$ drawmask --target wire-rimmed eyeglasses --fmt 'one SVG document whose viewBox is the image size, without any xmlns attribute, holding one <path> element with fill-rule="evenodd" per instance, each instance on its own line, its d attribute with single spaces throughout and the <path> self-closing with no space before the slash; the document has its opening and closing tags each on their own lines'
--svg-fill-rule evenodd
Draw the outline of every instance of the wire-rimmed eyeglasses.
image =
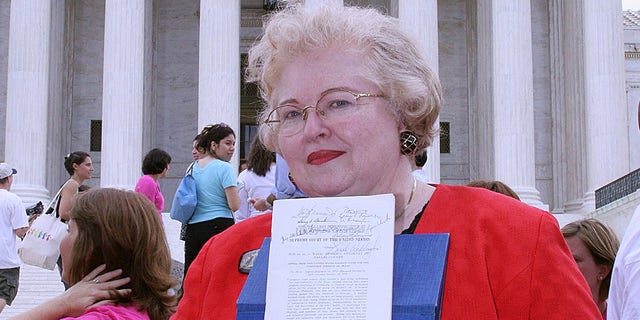
<svg viewBox="0 0 640 320">
<path fill-rule="evenodd" d="M 300 106 L 292 104 L 286 104 L 278 106 L 270 112 L 265 122 L 268 125 L 276 132 L 284 136 L 291 136 L 301 131 L 308 117 L 308 113 L 310 109 L 315 109 L 319 117 L 327 122 L 333 123 L 337 121 L 349 121 L 353 115 L 357 113 L 359 105 L 363 104 L 360 99 L 366 97 L 385 97 L 381 94 L 365 93 L 357 93 L 341 88 L 336 88 L 323 93 L 318 100 L 315 106 L 312 105 Z"/>
</svg>

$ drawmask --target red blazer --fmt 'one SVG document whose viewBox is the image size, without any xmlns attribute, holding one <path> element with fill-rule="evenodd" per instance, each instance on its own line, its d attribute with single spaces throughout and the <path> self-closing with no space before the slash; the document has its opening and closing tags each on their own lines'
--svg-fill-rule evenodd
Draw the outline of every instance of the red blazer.
<svg viewBox="0 0 640 320">
<path fill-rule="evenodd" d="M 416 233 L 450 233 L 450 246 L 446 274 L 441 319 L 602 319 L 594 302 L 587 284 L 577 267 L 553 216 L 548 213 L 497 193 L 484 189 L 438 185 L 416 229 Z M 237 270 L 242 253 L 259 248 L 264 238 L 270 236 L 271 214 L 265 214 L 239 223 L 208 241 L 190 268 L 184 283 L 185 293 L 172 319 L 235 319 L 237 298 L 247 277 Z"/>
</svg>

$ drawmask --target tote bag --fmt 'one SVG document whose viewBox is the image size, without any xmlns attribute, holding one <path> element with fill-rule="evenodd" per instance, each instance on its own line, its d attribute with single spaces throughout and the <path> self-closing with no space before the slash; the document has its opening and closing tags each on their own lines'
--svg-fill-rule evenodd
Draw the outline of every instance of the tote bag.
<svg viewBox="0 0 640 320">
<path fill-rule="evenodd" d="M 186 174 L 182 179 L 174 196 L 170 213 L 171 218 L 185 224 L 190 220 L 195 210 L 197 203 L 196 186 L 196 182 L 192 174 L 195 161 L 189 167 Z"/>
<path fill-rule="evenodd" d="M 24 263 L 46 269 L 53 270 L 60 254 L 59 246 L 61 241 L 67 233 L 67 224 L 63 223 L 60 219 L 51 214 L 43 214 L 34 221 L 25 236 L 18 249 L 19 256 Z"/>
<path fill-rule="evenodd" d="M 53 270 L 60 254 L 59 246 L 62 240 L 66 235 L 68 226 L 53 214 L 54 203 L 59 202 L 60 193 L 64 187 L 64 184 L 49 205 L 47 213 L 37 217 L 27 232 L 18 249 L 18 253 L 21 259 L 24 263 L 46 269 Z"/>
</svg>

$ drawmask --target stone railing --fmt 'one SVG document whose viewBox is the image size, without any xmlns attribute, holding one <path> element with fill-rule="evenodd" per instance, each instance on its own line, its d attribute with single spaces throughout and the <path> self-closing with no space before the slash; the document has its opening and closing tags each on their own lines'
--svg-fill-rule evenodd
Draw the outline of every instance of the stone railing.
<svg viewBox="0 0 640 320">
<path fill-rule="evenodd" d="M 595 191 L 595 195 L 596 209 L 600 208 L 606 205 L 633 193 L 640 189 L 640 169 L 636 169 L 628 174 L 596 190 Z"/>
<path fill-rule="evenodd" d="M 595 191 L 596 205 L 596 209 L 590 216 L 605 222 L 611 226 L 616 232 L 621 239 L 637 206 L 640 205 L 640 169 L 636 169 L 630 173 L 600 188 Z"/>
</svg>

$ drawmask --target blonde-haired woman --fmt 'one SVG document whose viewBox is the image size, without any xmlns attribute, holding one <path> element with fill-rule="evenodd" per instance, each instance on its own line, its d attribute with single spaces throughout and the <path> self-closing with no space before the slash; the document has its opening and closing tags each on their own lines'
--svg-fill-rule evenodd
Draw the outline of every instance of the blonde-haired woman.
<svg viewBox="0 0 640 320">
<path fill-rule="evenodd" d="M 599 319 L 600 315 L 561 235 L 555 218 L 549 213 L 488 190 L 463 186 L 431 185 L 415 180 L 411 173 L 415 151 L 427 148 L 437 135 L 436 124 L 443 94 L 437 76 L 426 62 L 423 49 L 403 28 L 399 21 L 374 10 L 345 6 L 322 6 L 311 9 L 293 5 L 271 15 L 265 26 L 264 34 L 249 52 L 246 80 L 258 82 L 265 105 L 261 115 L 260 135 L 267 148 L 283 155 L 296 186 L 310 197 L 358 196 L 391 193 L 395 196 L 395 234 L 450 233 L 450 238 L 441 319 Z M 202 249 L 184 281 L 186 290 L 173 319 L 235 319 L 236 301 L 247 276 L 237 267 L 243 254 L 260 247 L 264 237 L 271 236 L 271 214 L 267 213 L 247 220 L 212 238 Z"/>
<path fill-rule="evenodd" d="M 605 224 L 595 219 L 584 219 L 567 224 L 561 230 L 576 262 L 581 272 L 585 278 L 591 290 L 592 296 L 605 320 L 606 319 L 607 309 L 607 301 L 611 279 L 611 273 L 620 242 L 613 230 Z"/>
</svg>

